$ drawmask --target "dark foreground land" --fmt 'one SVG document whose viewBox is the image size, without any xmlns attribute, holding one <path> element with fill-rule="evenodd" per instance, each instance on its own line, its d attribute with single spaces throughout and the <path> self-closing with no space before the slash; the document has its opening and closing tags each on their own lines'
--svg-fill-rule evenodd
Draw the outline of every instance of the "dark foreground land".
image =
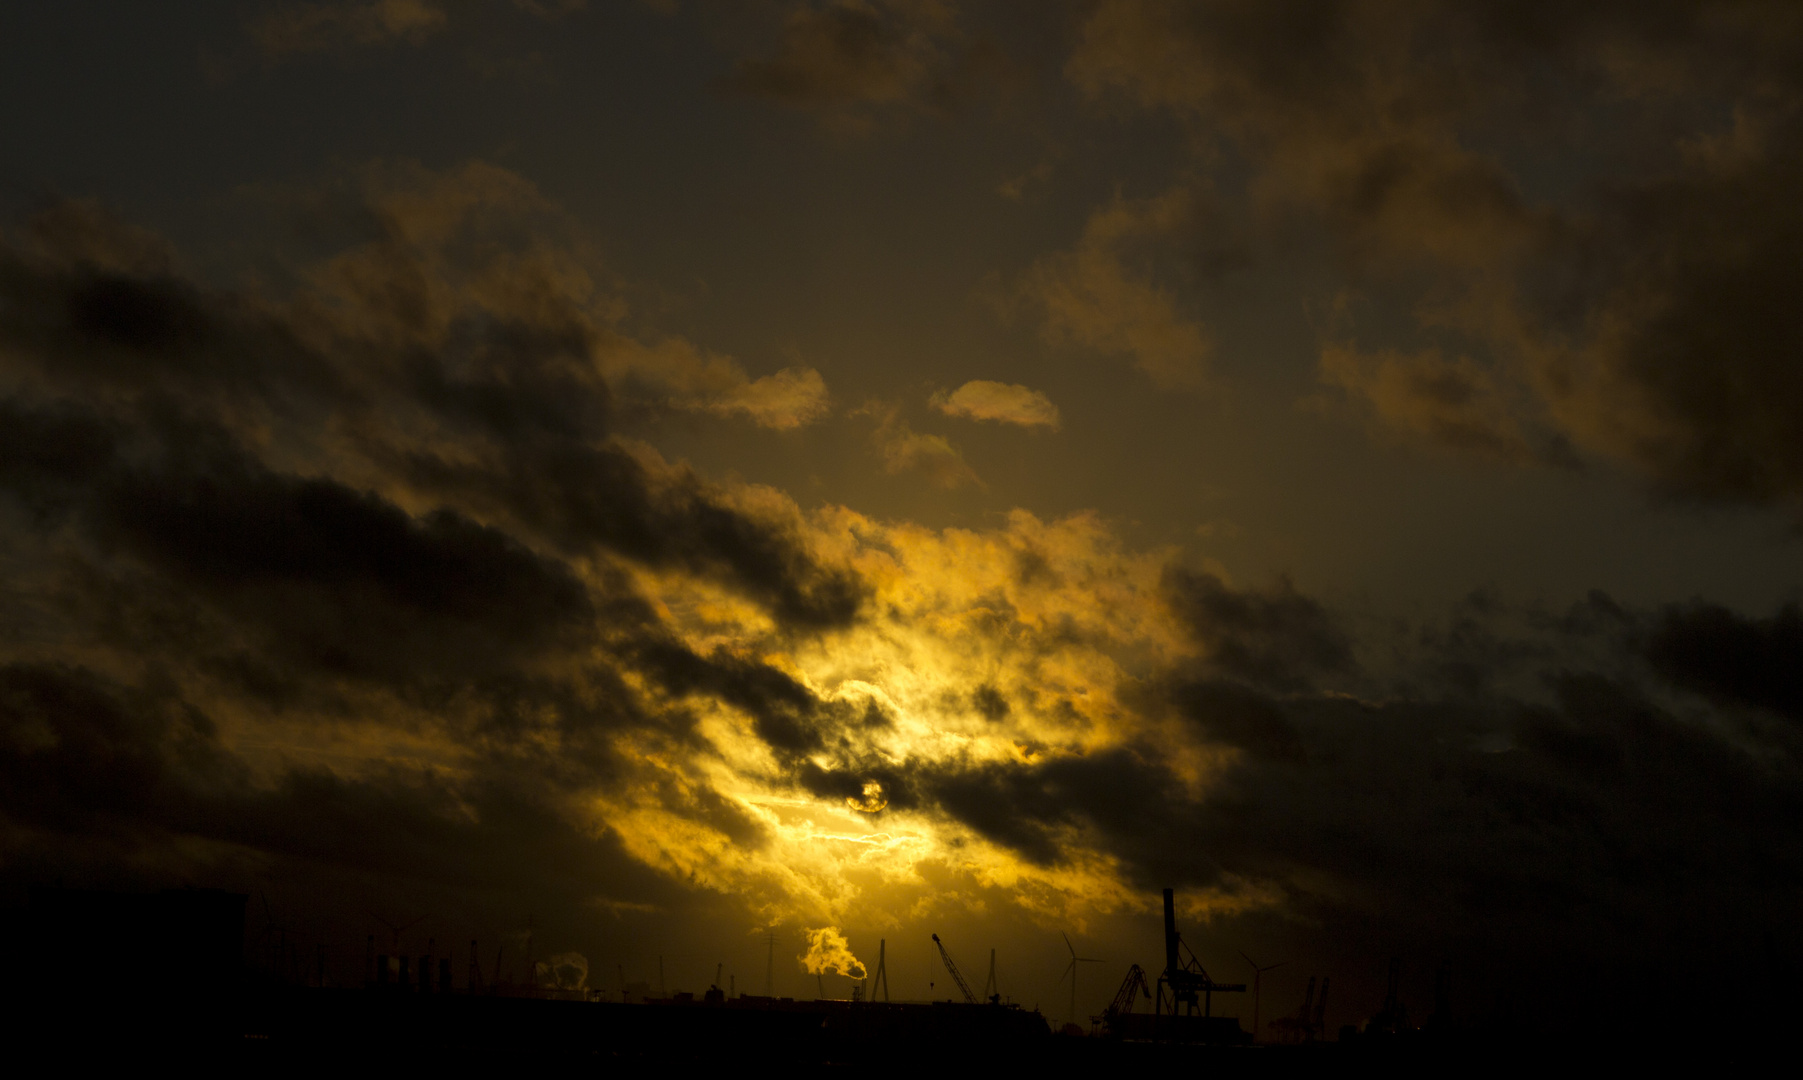
<svg viewBox="0 0 1803 1080">
<path fill-rule="evenodd" d="M 637 1077 L 775 1067 L 825 1075 L 1017 1075 L 1022 1068 L 1053 1076 L 1138 1074 L 1144 1069 L 1196 1075 L 1336 1075 L 1351 1069 L 1508 1071 L 1576 1064 L 1642 1065 L 1700 1055 L 1728 1069 L 1755 1061 L 1751 1048 L 1715 1043 L 1511 1038 L 1496 1034 L 1437 1040 L 1420 1038 L 1288 1046 L 1198 1045 L 1053 1035 L 1038 1014 L 994 1006 L 939 1003 L 785 1002 L 744 997 L 727 1003 L 607 1003 L 463 994 L 400 994 L 393 991 L 267 987 L 222 994 L 187 996 L 117 993 L 15 998 L 6 1014 L 12 1047 L 37 1059 L 43 1050 L 72 1065 L 102 1061 L 246 1070 L 243 1075 L 398 1068 L 412 1075 L 551 1066 L 608 1076 L 621 1069 Z"/>
<path fill-rule="evenodd" d="M 1768 994 L 1761 1020 L 1728 1033 L 1699 1015 L 1649 1005 L 1554 1032 L 1511 1024 L 1403 1030 L 1288 1046 L 1248 1045 L 1236 1021 L 1121 1016 L 1103 1027 L 1126 1037 L 1055 1035 L 1041 1014 L 999 1004 L 803 1001 L 745 996 L 629 1003 L 452 989 L 447 962 L 432 985 L 384 979 L 362 989 L 304 986 L 250 970 L 244 962 L 246 896 L 203 890 L 171 890 L 142 896 L 39 888 L 16 936 L 22 943 L 0 981 L 0 1034 L 13 1062 L 46 1061 L 68 1070 L 97 1064 L 174 1066 L 201 1075 L 396 1071 L 405 1076 L 521 1075 L 498 1070 L 562 1068 L 574 1075 L 723 1075 L 775 1067 L 814 1075 L 913 1076 L 1330 1075 L 1380 1069 L 1402 1074 L 1537 1071 L 1576 1064 L 1600 1068 L 1703 1066 L 1718 1074 L 1790 1058 L 1799 1011 L 1795 993 Z"/>
</svg>

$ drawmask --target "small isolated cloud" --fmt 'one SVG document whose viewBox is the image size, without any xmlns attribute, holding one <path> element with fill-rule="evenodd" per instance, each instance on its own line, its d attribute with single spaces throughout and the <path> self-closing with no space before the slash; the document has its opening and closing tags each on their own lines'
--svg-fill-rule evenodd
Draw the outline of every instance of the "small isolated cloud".
<svg viewBox="0 0 1803 1080">
<path fill-rule="evenodd" d="M 868 974 L 864 964 L 855 957 L 849 948 L 849 943 L 837 927 L 829 926 L 805 931 L 810 945 L 807 953 L 799 957 L 807 972 L 818 975 L 831 971 L 856 979 L 864 979 Z"/>
<path fill-rule="evenodd" d="M 743 414 L 762 426 L 779 430 L 795 428 L 820 417 L 828 409 L 828 393 L 823 379 L 816 370 L 809 368 L 786 368 L 772 375 L 748 382 L 719 397 L 707 406 L 708 410 L 723 415 Z"/>
<path fill-rule="evenodd" d="M 934 395 L 929 404 L 946 415 L 977 420 L 990 420 L 1030 427 L 1042 426 L 1057 430 L 1061 422 L 1059 410 L 1044 394 L 1021 385 L 984 380 L 972 380 L 948 395 L 943 392 Z"/>
<path fill-rule="evenodd" d="M 905 472 L 920 472 L 936 485 L 949 489 L 971 486 L 981 489 L 986 486 L 953 445 L 943 437 L 915 432 L 895 407 L 872 402 L 856 412 L 876 417 L 878 424 L 872 438 L 884 462 L 885 471 L 893 475 Z"/>
<path fill-rule="evenodd" d="M 821 418 L 829 409 L 830 397 L 823 377 L 813 368 L 793 367 L 753 380 L 736 360 L 704 350 L 683 339 L 671 337 L 648 347 L 622 338 L 600 358 L 601 368 L 611 384 L 626 398 L 641 398 L 688 411 L 746 417 L 761 426 L 777 430 L 791 430 Z"/>
</svg>

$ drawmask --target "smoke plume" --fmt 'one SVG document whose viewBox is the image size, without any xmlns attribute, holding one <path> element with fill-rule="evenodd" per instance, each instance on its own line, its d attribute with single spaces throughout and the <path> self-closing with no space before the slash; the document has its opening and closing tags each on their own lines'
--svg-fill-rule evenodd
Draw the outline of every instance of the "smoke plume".
<svg viewBox="0 0 1803 1080">
<path fill-rule="evenodd" d="M 856 979 L 867 978 L 867 968 L 852 954 L 847 940 L 835 926 L 806 931 L 810 946 L 808 952 L 799 958 L 808 972 L 816 975 L 831 971 Z"/>
</svg>

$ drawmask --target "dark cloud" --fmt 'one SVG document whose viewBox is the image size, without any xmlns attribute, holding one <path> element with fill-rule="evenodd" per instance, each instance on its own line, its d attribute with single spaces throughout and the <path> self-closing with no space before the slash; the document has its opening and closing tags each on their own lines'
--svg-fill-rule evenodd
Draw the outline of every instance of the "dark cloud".
<svg viewBox="0 0 1803 1080">
<path fill-rule="evenodd" d="M 132 476 L 107 498 L 101 536 L 233 609 L 280 626 L 278 633 L 309 661 L 331 670 L 399 674 L 431 658 L 431 666 L 471 670 L 588 638 L 594 613 L 583 585 L 562 565 L 536 556 L 505 535 L 445 509 L 416 520 L 386 501 L 335 483 L 247 471 L 189 477 Z M 428 653 L 408 647 L 426 635 L 433 639 Z"/>
<path fill-rule="evenodd" d="M 837 802 L 846 800 L 859 809 L 875 814 L 884 810 L 907 811 L 918 809 L 922 805 L 921 795 L 911 770 L 879 761 L 862 762 L 835 768 L 823 768 L 811 761 L 803 761 L 797 770 L 796 780 L 803 789 L 819 797 Z M 866 787 L 873 783 L 879 786 L 874 796 Z"/>
<path fill-rule="evenodd" d="M 860 2 L 801 0 L 783 5 L 779 24 L 739 17 L 736 50 L 745 53 L 721 85 L 729 91 L 815 111 L 830 128 L 856 133 L 869 132 L 881 115 L 900 109 L 949 109 L 967 100 L 978 87 L 991 83 L 1009 70 L 996 45 L 987 39 L 972 40 L 963 27 L 958 4 L 928 0 L 879 0 Z M 746 40 L 759 43 L 747 49 Z"/>
<path fill-rule="evenodd" d="M 208 718 L 165 691 L 121 686 L 80 667 L 12 664 L 0 669 L 0 766 L 7 776 L 0 811 L 8 823 L 8 882 L 42 869 L 110 885 L 169 885 L 193 876 L 267 894 L 272 879 L 310 880 L 315 884 L 282 890 L 291 899 L 329 882 L 336 907 L 359 895 L 372 904 L 417 903 L 425 895 L 446 916 L 505 897 L 514 905 L 555 902 L 558 912 L 579 907 L 593 895 L 662 897 L 664 886 L 620 851 L 614 837 L 592 835 L 540 784 L 498 773 L 472 780 L 390 766 L 352 777 L 310 768 L 288 768 L 270 783 L 258 781 L 242 761 L 222 747 Z"/>
<path fill-rule="evenodd" d="M 1174 612 L 1206 650 L 1208 663 L 1229 675 L 1256 684 L 1280 688 L 1301 685 L 1314 676 L 1345 671 L 1352 666 L 1351 644 L 1327 611 L 1313 599 L 1297 593 L 1289 581 L 1281 580 L 1267 592 L 1234 591 L 1213 575 L 1173 568 L 1166 573 L 1162 587 Z"/>
<path fill-rule="evenodd" d="M 0 485 L 41 520 L 64 512 L 81 499 L 84 487 L 114 461 L 116 436 L 109 426 L 78 408 L 34 409 L 9 401 L 0 403 Z"/>
<path fill-rule="evenodd" d="M 230 786 L 242 779 L 216 745 L 214 726 L 207 717 L 165 694 L 141 693 L 125 701 L 91 672 L 58 664 L 14 664 L 0 668 L 0 720 L 4 723 L 7 752 L 0 759 L 6 771 L 5 811 L 14 821 L 61 833 L 135 832 L 196 815 L 197 791 L 221 783 Z"/>
<path fill-rule="evenodd" d="M 444 29 L 448 16 L 442 5 L 432 0 L 322 0 L 318 2 L 287 3 L 267 10 L 247 28 L 257 47 L 270 59 L 300 54 L 393 44 L 400 42 L 417 45 Z"/>
<path fill-rule="evenodd" d="M 708 694 L 745 712 L 753 718 L 755 733 L 773 749 L 788 756 L 798 756 L 823 747 L 824 737 L 820 727 L 828 718 L 814 694 L 790 676 L 770 666 L 736 657 L 723 650 L 705 658 L 677 644 L 652 642 L 639 649 L 636 657 L 673 695 Z"/>
<path fill-rule="evenodd" d="M 1664 609 L 1653 626 L 1645 647 L 1647 657 L 1660 674 L 1677 685 L 1719 702 L 1760 707 L 1792 720 L 1803 719 L 1803 612 L 1795 603 L 1787 604 L 1770 618 L 1747 618 L 1717 604 L 1698 603 Z"/>
<path fill-rule="evenodd" d="M 509 453 L 502 469 L 461 468 L 438 460 L 415 459 L 408 473 L 413 481 L 433 489 L 497 504 L 538 533 L 573 552 L 600 547 L 652 566 L 679 568 L 728 580 L 767 605 L 786 625 L 815 628 L 846 624 L 858 613 L 865 589 L 849 572 L 820 565 L 807 554 L 796 535 L 721 504 L 694 475 L 686 470 L 655 478 L 641 461 L 618 449 L 565 443 L 521 447 Z"/>
<path fill-rule="evenodd" d="M 128 464 L 121 455 L 126 439 L 105 422 L 68 406 L 31 412 L 12 406 L 9 433 L 25 442 L 0 471 L 6 490 L 43 518 L 53 507 L 76 514 L 100 551 L 125 555 L 269 634 L 285 660 L 340 673 L 404 680 L 410 675 L 487 670 L 549 648 L 564 649 L 593 636 L 594 611 L 585 586 L 562 564 L 537 556 L 504 534 L 445 508 L 416 519 L 382 498 L 329 480 L 279 475 L 240 455 L 222 432 L 179 428 L 163 461 Z"/>
<path fill-rule="evenodd" d="M 1245 216 L 1264 219 L 1272 237 L 1299 221 L 1327 240 L 1332 259 L 1381 316 L 1325 326 L 1320 374 L 1387 430 L 1492 459 L 1569 466 L 1593 454 L 1632 464 L 1660 491 L 1702 501 L 1797 505 L 1803 485 L 1795 418 L 1803 414 L 1796 360 L 1803 347 L 1789 304 L 1800 284 L 1794 251 L 1803 232 L 1795 191 L 1803 158 L 1803 25 L 1785 4 L 1564 5 L 1161 4 L 1111 0 L 1086 12 L 1068 73 L 1085 90 L 1168 111 L 1251 168 Z M 1544 154 L 1557 154 L 1564 177 L 1550 184 Z"/>
<path fill-rule="evenodd" d="M 1300 760 L 1305 754 L 1299 733 L 1277 705 L 1262 694 L 1226 682 L 1184 682 L 1171 689 L 1171 700 L 1180 714 L 1200 725 L 1209 740 L 1240 748 L 1256 756 L 1284 760 Z"/>
<path fill-rule="evenodd" d="M 941 809 L 988 840 L 1012 849 L 1030 861 L 1044 866 L 1063 862 L 1073 853 L 1064 830 L 1092 826 L 1108 838 L 1110 848 L 1119 845 L 1143 851 L 1156 844 L 1156 824 L 1180 801 L 1171 774 L 1147 755 L 1126 747 L 1082 756 L 1059 755 L 1022 765 L 987 764 L 935 771 L 919 781 Z M 1194 858 L 1205 858 L 1202 852 L 1190 852 Z"/>
<path fill-rule="evenodd" d="M 616 442 L 612 391 L 598 372 L 608 348 L 625 348 L 572 297 L 520 266 L 537 240 L 515 242 L 509 274 L 486 280 L 494 236 L 450 256 L 412 242 L 403 218 L 373 212 L 374 232 L 282 299 L 198 285 L 161 242 L 88 204 L 53 203 L 0 252 L 0 500 L 7 512 L 8 618 L 30 616 L 32 656 L 81 654 L 86 665 L 12 657 L 0 672 L 5 882 L 74 878 L 100 884 L 212 883 L 311 900 L 323 910 L 420 907 L 496 929 L 496 912 L 542 910 L 569 940 L 587 940 L 583 912 L 615 901 L 634 911 L 695 903 L 684 887 L 627 850 L 595 803 L 628 792 L 748 853 L 766 844 L 765 827 L 739 801 L 654 763 L 717 754 L 697 729 L 698 705 L 731 709 L 792 768 L 849 729 L 889 723 L 882 710 L 830 706 L 778 668 L 724 648 L 702 656 L 683 643 L 633 576 L 640 567 L 711 582 L 769 612 L 777 635 L 800 637 L 853 622 L 866 594 L 859 577 L 810 553 L 798 516 L 738 506 L 731 491 Z M 522 197 L 505 174 L 421 197 L 499 203 Z M 907 802 L 904 777 L 879 772 L 892 801 Z"/>
<path fill-rule="evenodd" d="M 940 812 L 1034 864 L 1055 865 L 1088 842 L 1112 858 L 1135 886 L 1215 890 L 1226 898 L 1276 888 L 1285 917 L 1334 928 L 1341 940 L 1320 942 L 1324 954 L 1365 955 L 1409 942 L 1458 956 L 1493 985 L 1505 983 L 1512 964 L 1622 963 L 1653 941 L 1683 970 L 1755 970 L 1778 941 L 1796 944 L 1779 914 L 1803 894 L 1803 758 L 1781 733 L 1752 733 L 1667 709 L 1657 686 L 1636 685 L 1640 647 L 1665 677 L 1722 700 L 1788 709 L 1777 667 L 1798 616 L 1788 609 L 1771 620 L 1747 620 L 1702 605 L 1645 617 L 1598 596 L 1559 617 L 1513 611 L 1479 596 L 1458 608 L 1447 630 L 1418 636 L 1408 668 L 1366 697 L 1177 675 L 1145 687 L 1154 699 L 1190 721 L 1198 745 L 1241 750 L 1198 788 L 1181 781 L 1167 748 L 1142 747 L 916 770 L 912 782 Z M 1480 678 L 1447 675 L 1469 666 L 1486 669 Z"/>
<path fill-rule="evenodd" d="M 992 685 L 984 684 L 971 693 L 971 706 L 987 720 L 994 722 L 1002 720 L 1010 714 L 1011 706 L 1007 698 Z"/>
<path fill-rule="evenodd" d="M 510 516 L 529 536 L 581 555 L 599 548 L 639 562 L 717 576 L 770 606 L 783 622 L 805 628 L 842 624 L 855 615 L 864 592 L 852 574 L 817 563 L 787 526 L 737 510 L 688 471 L 667 467 L 661 474 L 606 439 L 610 394 L 585 357 L 596 346 L 593 330 L 557 294 L 532 298 L 524 311 L 473 310 L 433 316 L 432 267 L 418 254 L 383 246 L 356 275 L 362 303 L 380 313 L 336 328 L 326 339 L 343 359 L 328 359 L 306 307 L 290 312 L 228 294 L 208 292 L 169 274 L 163 261 L 128 254 L 148 242 L 96 208 L 59 202 L 41 215 L 33 252 L 0 252 L 0 334 L 15 360 L 56 391 L 81 401 L 103 385 L 122 392 L 107 403 L 126 415 L 81 412 L 72 402 L 40 402 L 26 423 L 61 427 L 14 435 L 30 452 L 8 457 L 20 484 L 38 485 L 23 497 L 42 502 L 69 454 L 93 454 L 103 426 L 147 428 L 171 450 L 195 441 L 230 443 L 240 428 L 260 421 L 283 426 L 285 437 L 305 441 L 342 427 L 378 469 L 397 469 L 403 482 Z M 464 438 L 450 461 L 440 447 L 396 444 L 402 429 L 385 415 L 404 401 Z M 394 339 L 396 329 L 447 318 L 445 336 L 432 343 Z M 166 482 L 198 499 L 189 478 L 171 474 Z M 381 297 L 412 296 L 391 311 Z M 487 451 L 471 458 L 471 437 Z"/>
</svg>

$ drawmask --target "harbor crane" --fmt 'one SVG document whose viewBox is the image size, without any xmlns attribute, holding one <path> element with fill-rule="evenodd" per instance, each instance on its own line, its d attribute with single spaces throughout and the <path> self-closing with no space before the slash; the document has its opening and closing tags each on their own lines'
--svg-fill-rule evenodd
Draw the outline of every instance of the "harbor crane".
<svg viewBox="0 0 1803 1080">
<path fill-rule="evenodd" d="M 1148 985 L 1146 974 L 1142 967 L 1136 963 L 1130 966 L 1128 973 L 1116 995 L 1100 1019 L 1112 1026 L 1118 1023 L 1118 1017 L 1132 1014 L 1136 999 L 1141 996 L 1151 1000 L 1152 993 Z"/>
<path fill-rule="evenodd" d="M 965 1002 L 973 1005 L 978 1003 L 976 998 L 937 934 L 933 933 L 932 939 L 941 957 L 944 964 L 963 996 Z"/>
<path fill-rule="evenodd" d="M 1215 982 L 1182 940 L 1175 923 L 1173 890 L 1167 887 L 1163 892 L 1166 965 L 1158 980 L 1154 1014 L 1165 1014 L 1167 1003 L 1171 1017 L 1178 1015 L 1178 1005 L 1185 1005 L 1189 1015 L 1194 1015 L 1200 994 L 1203 1017 L 1211 1016 L 1212 994 L 1218 992 L 1246 992 L 1246 984 L 1225 984 Z"/>
</svg>

